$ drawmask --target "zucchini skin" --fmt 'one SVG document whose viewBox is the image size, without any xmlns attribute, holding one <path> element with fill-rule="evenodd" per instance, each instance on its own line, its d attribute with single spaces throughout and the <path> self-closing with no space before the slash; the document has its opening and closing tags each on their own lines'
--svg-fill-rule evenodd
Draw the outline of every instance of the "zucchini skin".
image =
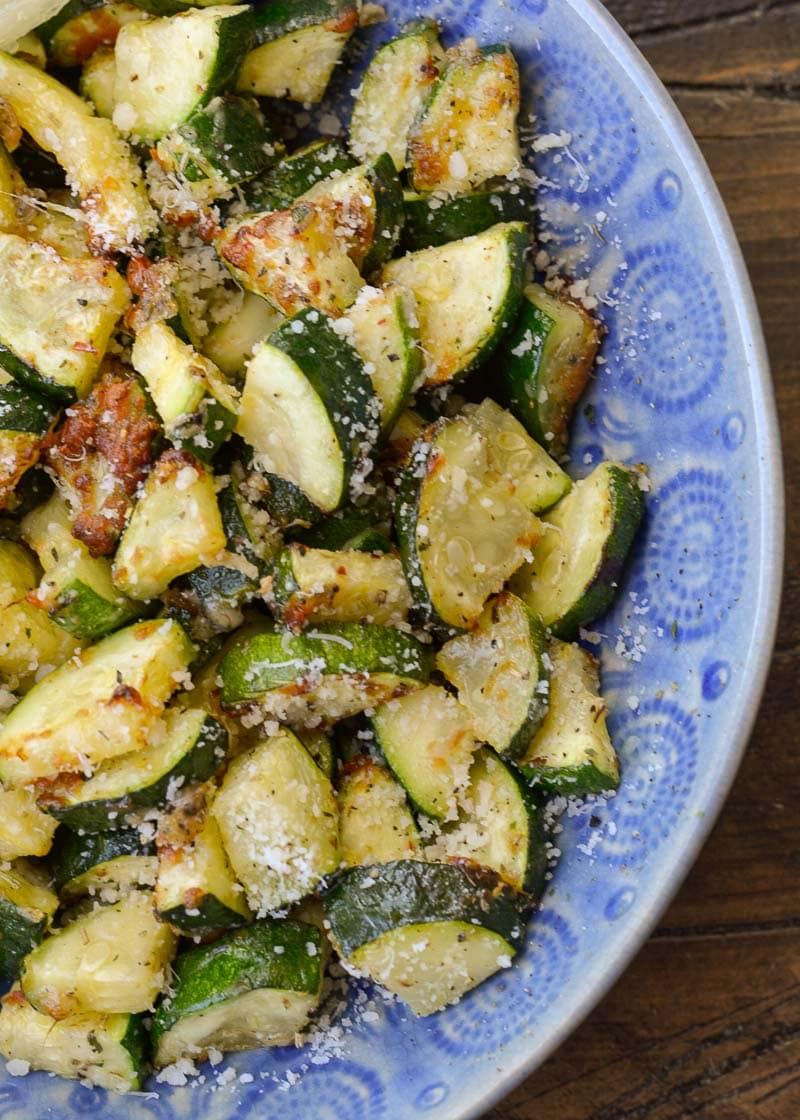
<svg viewBox="0 0 800 1120">
<path fill-rule="evenodd" d="M 211 945 L 197 947 L 181 954 L 174 961 L 174 995 L 164 997 L 158 1005 L 153 1020 L 151 1038 L 153 1047 L 156 1051 L 163 1036 L 183 1018 L 258 988 L 315 993 L 319 990 L 322 935 L 316 926 L 289 919 L 274 920 L 262 919 L 244 928 L 227 933 Z M 306 947 L 313 944 L 317 951 L 312 957 Z M 275 946 L 284 946 L 283 953 L 275 953 Z"/>
<path fill-rule="evenodd" d="M 424 579 L 417 542 L 416 534 L 422 490 L 420 482 L 426 475 L 438 433 L 442 431 L 448 421 L 440 420 L 426 430 L 421 440 L 414 445 L 408 462 L 399 475 L 395 508 L 395 527 L 400 554 L 414 605 L 412 620 L 423 626 L 428 626 L 436 637 L 444 640 L 458 632 L 442 620 L 436 611 Z"/>
<path fill-rule="evenodd" d="M 182 757 L 175 767 L 154 782 L 120 797 L 66 805 L 59 797 L 57 790 L 41 795 L 38 805 L 75 832 L 102 832 L 124 826 L 128 816 L 141 809 L 153 808 L 166 802 L 170 784 L 181 777 L 189 781 L 205 781 L 215 773 L 219 766 L 221 757 L 228 750 L 228 734 L 224 727 L 209 715 L 192 749 Z"/>
<path fill-rule="evenodd" d="M 471 921 L 498 934 L 517 950 L 524 944 L 527 919 L 533 902 L 528 895 L 515 891 L 494 872 L 469 861 L 456 861 L 445 864 L 425 863 L 415 860 L 399 860 L 376 866 L 351 868 L 336 874 L 323 893 L 324 906 L 334 940 L 341 955 L 348 957 L 361 946 L 398 927 L 438 921 Z"/>
<path fill-rule="evenodd" d="M 0 930 L 3 934 L 0 938 L 0 982 L 15 980 L 19 974 L 22 962 L 27 955 L 43 938 L 49 923 L 48 915 L 42 914 L 40 918 L 34 916 L 38 911 L 27 914 L 10 900 L 0 896 Z"/>
<path fill-rule="evenodd" d="M 191 908 L 198 911 L 190 913 L 184 905 L 179 905 L 158 911 L 159 919 L 170 925 L 177 931 L 183 934 L 205 937 L 213 936 L 221 931 L 226 931 L 248 924 L 248 919 L 240 913 L 236 912 L 212 895 L 207 895 L 198 900 L 197 906 Z"/>
<path fill-rule="evenodd" d="M 33 366 L 19 358 L 9 347 L 0 342 L 0 367 L 16 381 L 32 390 L 46 395 L 60 404 L 68 405 L 75 402 L 77 398 L 77 392 L 69 386 L 61 385 L 39 373 Z"/>
<path fill-rule="evenodd" d="M 0 430 L 7 431 L 29 432 L 42 436 L 47 433 L 58 415 L 59 410 L 57 405 L 36 393 L 13 383 L 0 386 Z"/>
<path fill-rule="evenodd" d="M 227 705 L 247 703 L 267 693 L 295 683 L 307 664 L 323 662 L 325 673 L 394 672 L 407 678 L 424 681 L 428 679 L 432 661 L 432 653 L 414 638 L 391 628 L 369 624 L 340 623 L 316 625 L 312 635 L 292 635 L 285 631 L 271 628 L 249 635 L 230 648 L 218 666 L 222 682 L 222 701 Z M 380 660 L 380 668 L 376 668 L 376 653 Z"/>
<path fill-rule="evenodd" d="M 259 46 L 302 28 L 318 25 L 330 25 L 330 29 L 343 32 L 353 30 L 358 22 L 358 7 L 354 0 L 301 0 L 293 3 L 289 0 L 274 0 L 258 9 L 255 18 L 255 44 Z"/>
<path fill-rule="evenodd" d="M 264 174 L 244 184 L 241 189 L 244 203 L 248 211 L 265 212 L 286 208 L 315 185 L 337 172 L 345 172 L 355 167 L 357 163 L 337 140 L 327 140 L 313 143 L 283 158 Z"/>
<path fill-rule="evenodd" d="M 152 855 L 156 852 L 153 844 L 143 844 L 138 829 L 120 829 L 115 831 L 79 834 L 62 825 L 56 834 L 48 862 L 55 886 L 59 891 L 72 880 L 99 864 L 127 855 Z"/>
<path fill-rule="evenodd" d="M 533 224 L 535 199 L 532 189 L 518 184 L 516 194 L 506 185 L 444 200 L 436 198 L 436 206 L 432 205 L 429 196 L 407 193 L 404 198 L 404 220 L 402 243 L 405 251 L 414 251 L 444 244 L 483 232 L 499 222 L 523 221 Z"/>
<path fill-rule="evenodd" d="M 606 540 L 601 558 L 591 581 L 583 594 L 566 614 L 551 626 L 552 634 L 563 640 L 572 640 L 577 637 L 580 628 L 590 623 L 606 611 L 615 598 L 623 567 L 644 515 L 644 498 L 632 470 L 613 465 L 611 469 L 611 517 L 614 528 Z"/>
</svg>

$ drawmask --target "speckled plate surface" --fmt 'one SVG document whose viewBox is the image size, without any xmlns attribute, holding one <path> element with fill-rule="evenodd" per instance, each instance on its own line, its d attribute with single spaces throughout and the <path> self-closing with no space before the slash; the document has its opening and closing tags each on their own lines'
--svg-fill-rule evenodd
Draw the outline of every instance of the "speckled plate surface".
<svg viewBox="0 0 800 1120">
<path fill-rule="evenodd" d="M 570 133 L 569 144 L 530 157 L 541 178 L 543 244 L 576 278 L 586 278 L 608 329 L 604 364 L 575 430 L 572 451 L 576 473 L 608 457 L 648 462 L 652 481 L 645 528 L 614 612 L 598 624 L 610 725 L 622 759 L 622 785 L 616 798 L 564 819 L 563 857 L 520 959 L 453 1008 L 421 1022 L 363 988 L 353 988 L 338 1031 L 315 1050 L 286 1049 L 235 1056 L 192 1087 L 155 1086 L 160 1095 L 116 1098 L 38 1073 L 19 1080 L 0 1074 L 0 1117 L 7 1120 L 58 1118 L 258 1120 L 458 1120 L 479 1115 L 537 1064 L 576 1026 L 633 956 L 690 866 L 726 795 L 752 724 L 769 660 L 779 593 L 782 547 L 782 490 L 772 390 L 755 306 L 732 231 L 706 167 L 665 91 L 617 25 L 592 0 L 451 0 L 424 8 L 402 0 L 385 0 L 394 21 L 365 35 L 371 47 L 408 18 L 427 13 L 441 19 L 448 43 L 469 33 L 482 42 L 509 40 L 521 62 L 527 114 L 535 111 L 540 134 Z M 354 80 L 339 77 L 342 120 Z"/>
</svg>

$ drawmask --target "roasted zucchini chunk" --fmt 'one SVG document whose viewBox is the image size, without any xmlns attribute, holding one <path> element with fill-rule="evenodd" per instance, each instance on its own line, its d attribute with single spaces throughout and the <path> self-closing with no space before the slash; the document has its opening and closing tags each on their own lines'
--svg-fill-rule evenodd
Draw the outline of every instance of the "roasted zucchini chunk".
<svg viewBox="0 0 800 1120">
<path fill-rule="evenodd" d="M 0 864 L 0 982 L 16 979 L 23 959 L 41 940 L 47 930 L 58 907 L 58 897 L 47 885 L 47 878 L 36 868 L 22 859 L 11 864 Z"/>
<path fill-rule="evenodd" d="M 299 201 L 289 209 L 254 215 L 227 224 L 217 239 L 218 251 L 236 279 L 244 288 L 264 297 L 287 316 L 308 306 L 338 317 L 352 303 L 363 283 L 360 274 L 339 237 L 339 228 L 334 210 L 321 204 Z"/>
<path fill-rule="evenodd" d="M 338 819 L 336 802 L 331 782 L 318 767 L 298 738 L 285 728 L 233 761 L 210 810 L 220 831 L 227 856 L 236 875 L 244 887 L 249 906 L 261 916 L 278 911 L 311 893 L 320 881 L 338 867 Z"/>
<path fill-rule="evenodd" d="M 59 401 L 70 401 L 87 394 L 99 373 L 103 357 L 116 324 L 128 308 L 130 297 L 125 283 L 110 261 L 94 258 L 66 259 L 50 246 L 5 233 L 0 233 L 0 285 L 4 294 L 0 307 L 0 366 L 16 380 Z"/>
<path fill-rule="evenodd" d="M 496 46 L 480 49 L 470 40 L 448 53 L 442 76 L 430 93 L 410 133 L 408 148 L 412 182 L 416 191 L 442 191 L 453 195 L 464 194 L 491 179 L 519 173 L 521 161 L 517 127 L 520 99 L 519 75 L 516 60 L 507 46 Z"/>
<path fill-rule="evenodd" d="M 348 966 L 370 977 L 404 1001 L 416 1015 L 425 1016 L 442 1009 L 501 968 L 507 967 L 523 943 L 531 899 L 502 881 L 494 871 L 469 863 L 426 863 L 416 860 L 401 860 L 390 863 L 349 869 L 333 882 L 323 901 L 333 943 Z"/>
<path fill-rule="evenodd" d="M 156 727 L 165 701 L 172 695 L 194 656 L 194 649 L 180 626 L 169 619 L 135 623 L 79 653 L 68 662 L 41 679 L 16 706 L 0 728 L 0 781 L 16 787 L 69 770 L 83 775 L 105 760 L 143 748 Z"/>
<path fill-rule="evenodd" d="M 171 17 L 127 23 L 117 36 L 115 48 L 114 122 L 118 128 L 145 142 L 153 142 L 187 121 L 210 101 L 227 90 L 234 83 L 240 64 L 253 43 L 253 20 L 251 10 L 247 5 L 217 6 L 205 9 L 195 8 Z M 147 75 L 147 81 L 140 80 L 143 73 Z"/>
<path fill-rule="evenodd" d="M 91 106 L 61 83 L 23 60 L 0 53 L 0 95 L 9 105 L 20 124 L 42 150 L 54 154 L 80 198 L 91 233 L 92 244 L 100 251 L 132 251 L 140 248 L 157 230 L 156 215 L 149 202 L 140 168 L 129 148 L 110 121 L 94 115 Z M 31 294 L 34 323 L 53 302 L 52 284 L 41 298 Z M 8 288 L 3 280 L 4 306 L 7 302 Z M 71 284 L 69 295 L 77 299 L 75 286 Z"/>
<path fill-rule="evenodd" d="M 258 921 L 245 929 L 231 931 L 211 945 L 194 948 L 180 955 L 175 962 L 175 990 L 161 1002 L 154 1017 L 152 1034 L 156 1066 L 164 1066 L 186 1057 L 205 1056 L 212 1048 L 236 1052 L 265 1046 L 290 1045 L 305 1025 L 320 999 L 324 967 L 322 936 L 317 926 L 291 919 Z"/>
<path fill-rule="evenodd" d="M 408 136 L 438 76 L 438 65 L 445 54 L 438 39 L 438 27 L 433 20 L 424 20 L 412 24 L 401 34 L 380 48 L 373 57 L 356 94 L 350 125 L 350 147 L 357 158 L 362 161 L 375 158 L 383 152 L 388 152 L 399 172 L 406 167 Z"/>
<path fill-rule="evenodd" d="M 6 507 L 22 475 L 38 461 L 44 438 L 50 430 L 58 415 L 58 407 L 50 400 L 24 387 L 11 383 L 0 386 L 0 510 Z"/>
<path fill-rule="evenodd" d="M 203 565 L 211 564 L 226 547 L 227 540 L 222 524 L 213 475 L 187 451 L 172 450 L 163 453 L 150 473 L 119 544 L 112 570 L 115 585 L 126 594 L 138 599 L 152 599 L 165 590 L 172 580 Z"/>
<path fill-rule="evenodd" d="M 363 866 L 422 856 L 419 829 L 407 802 L 403 788 L 394 778 L 390 770 L 368 757 L 359 756 L 346 764 L 341 771 L 338 786 L 340 860 L 344 866 Z"/>
<path fill-rule="evenodd" d="M 300 4 L 266 4 L 257 12 L 255 24 L 255 47 L 245 59 L 238 77 L 237 90 L 267 97 L 286 98 L 306 104 L 319 102 L 323 97 L 334 68 L 359 21 L 359 5 L 353 0 L 301 0 Z"/>
</svg>

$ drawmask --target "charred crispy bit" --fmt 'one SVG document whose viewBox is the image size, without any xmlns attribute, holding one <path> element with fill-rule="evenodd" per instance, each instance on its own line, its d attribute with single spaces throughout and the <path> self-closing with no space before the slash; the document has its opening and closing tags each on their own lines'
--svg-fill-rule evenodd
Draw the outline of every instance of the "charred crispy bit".
<svg viewBox="0 0 800 1120">
<path fill-rule="evenodd" d="M 292 315 L 304 307 L 311 306 L 337 317 L 351 305 L 363 283 L 356 267 L 338 238 L 336 216 L 329 207 L 303 202 L 292 209 L 251 216 L 237 223 L 230 223 L 220 235 L 218 250 L 238 281 L 246 288 L 264 297 L 286 315 Z"/>
<path fill-rule="evenodd" d="M 154 261 L 145 256 L 139 256 L 131 259 L 128 265 L 126 277 L 131 290 L 137 298 L 137 302 L 130 308 L 125 317 L 125 326 L 135 334 L 151 322 L 169 320 L 178 314 L 179 309 L 174 290 L 174 286 L 179 270 L 178 262 L 171 258 Z"/>
<path fill-rule="evenodd" d="M 89 397 L 68 409 L 63 424 L 46 443 L 45 458 L 74 512 L 73 535 L 87 545 L 92 556 L 111 555 L 128 516 L 138 487 L 145 477 L 154 458 L 154 439 L 160 427 L 150 411 L 145 393 L 136 380 L 124 373 L 125 367 L 107 361 L 105 372 Z"/>
</svg>

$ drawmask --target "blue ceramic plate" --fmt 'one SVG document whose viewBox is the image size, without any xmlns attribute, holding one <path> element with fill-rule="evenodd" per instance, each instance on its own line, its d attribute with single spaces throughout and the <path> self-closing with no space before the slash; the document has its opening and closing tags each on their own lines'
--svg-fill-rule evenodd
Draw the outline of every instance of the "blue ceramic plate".
<svg viewBox="0 0 800 1120">
<path fill-rule="evenodd" d="M 755 306 L 733 233 L 703 160 L 667 95 L 634 47 L 598 5 L 588 0 L 447 0 L 424 10 L 442 21 L 448 43 L 468 34 L 485 43 L 508 39 L 520 60 L 526 99 L 525 134 L 535 111 L 539 134 L 569 133 L 569 144 L 532 155 L 541 187 L 543 245 L 575 278 L 586 278 L 608 330 L 601 370 L 574 433 L 571 457 L 579 474 L 604 457 L 648 462 L 652 481 L 646 525 L 614 611 L 598 624 L 611 729 L 622 759 L 622 784 L 616 798 L 564 819 L 563 856 L 521 958 L 454 1007 L 427 1020 L 415 1020 L 398 1004 L 386 1004 L 368 988 L 353 988 L 337 1029 L 310 1049 L 285 1049 L 235 1056 L 192 1087 L 157 1086 L 160 1096 L 117 1098 L 41 1074 L 0 1080 L 0 1116 L 5 1120 L 98 1116 L 104 1120 L 274 1118 L 282 1120 L 454 1120 L 477 1116 L 545 1058 L 595 1004 L 639 947 L 690 866 L 726 795 L 752 724 L 767 667 L 779 594 L 782 536 L 782 498 L 772 389 Z M 411 0 L 386 0 L 394 24 L 371 29 L 361 60 L 402 22 L 422 13 Z M 353 79 L 340 78 L 342 120 Z"/>
</svg>

